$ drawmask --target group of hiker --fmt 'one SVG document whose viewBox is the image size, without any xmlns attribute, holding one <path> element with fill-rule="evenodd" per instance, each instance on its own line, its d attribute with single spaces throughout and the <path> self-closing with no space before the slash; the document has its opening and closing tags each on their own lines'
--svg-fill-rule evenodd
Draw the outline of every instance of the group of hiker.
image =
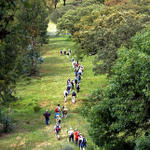
<svg viewBox="0 0 150 150">
<path fill-rule="evenodd" d="M 69 142 L 71 142 L 71 141 L 77 145 L 79 146 L 80 150 L 85 150 L 87 142 L 87 141 L 84 135 L 81 134 L 83 133 L 80 133 L 76 128 L 75 131 L 71 128 L 70 129 L 68 132 L 69 138 Z"/>
<path fill-rule="evenodd" d="M 72 58 L 72 68 L 73 66 L 75 76 L 74 80 L 71 80 L 69 77 L 67 80 L 67 85 L 65 90 L 64 91 L 64 99 L 66 104 L 67 100 L 67 97 L 70 93 L 72 89 L 71 97 L 72 95 L 72 103 L 75 103 L 76 101 L 76 95 L 77 95 L 75 91 L 76 88 L 77 94 L 80 90 L 81 76 L 82 76 L 84 69 L 84 67 L 82 65 L 81 66 L 77 60 L 76 62 L 74 58 Z"/>
<path fill-rule="evenodd" d="M 71 80 L 69 77 L 67 80 L 67 85 L 64 91 L 64 94 L 65 106 L 60 107 L 60 105 L 59 103 L 55 109 L 55 113 L 56 125 L 54 127 L 54 131 L 58 140 L 60 139 L 61 123 L 61 117 L 65 118 L 67 117 L 68 109 L 66 107 L 67 97 L 70 93 L 72 97 L 72 103 L 76 103 L 76 94 L 77 91 L 77 94 L 80 90 L 81 77 L 83 73 L 84 69 L 84 67 L 82 65 L 81 66 L 77 60 L 76 62 L 74 58 L 72 58 L 72 66 L 74 70 L 75 77 L 74 80 Z M 69 138 L 69 142 L 75 142 L 76 145 L 79 145 L 80 150 L 85 150 L 86 144 L 87 142 L 85 137 L 76 129 L 75 128 L 75 132 L 71 127 L 69 131 L 68 130 Z M 45 118 L 46 124 L 47 126 L 50 122 L 50 120 L 49 119 L 51 115 L 52 114 L 48 112 L 48 110 L 46 110 L 46 112 L 43 114 Z M 65 47 L 63 50 L 60 50 L 60 55 L 67 55 L 69 57 L 71 54 L 71 50 L 66 51 Z M 76 92 L 75 93 L 75 88 L 76 90 Z M 72 90 L 72 94 L 71 92 Z"/>
<path fill-rule="evenodd" d="M 69 57 L 70 56 L 72 51 L 71 52 L 71 48 L 70 50 L 69 48 L 67 52 L 65 48 L 62 50 L 60 50 L 60 55 L 67 55 Z"/>
</svg>

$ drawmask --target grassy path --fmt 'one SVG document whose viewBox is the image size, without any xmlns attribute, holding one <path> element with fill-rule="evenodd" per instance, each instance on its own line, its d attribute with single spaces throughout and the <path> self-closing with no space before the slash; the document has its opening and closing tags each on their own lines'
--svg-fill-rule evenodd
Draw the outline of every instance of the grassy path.
<svg viewBox="0 0 150 150">
<path fill-rule="evenodd" d="M 45 60 L 40 69 L 42 77 L 35 77 L 30 80 L 26 79 L 18 83 L 17 88 L 17 96 L 21 98 L 16 102 L 10 104 L 10 114 L 15 118 L 15 124 L 13 133 L 6 135 L 0 136 L 0 150 L 58 150 L 62 148 L 66 145 L 68 145 L 67 136 L 67 130 L 71 127 L 79 129 L 89 139 L 88 133 L 87 133 L 89 126 L 87 122 L 80 114 L 76 108 L 80 107 L 82 100 L 87 98 L 89 93 L 95 88 L 106 84 L 105 76 L 95 76 L 92 72 L 92 62 L 93 58 L 85 58 L 82 63 L 85 69 L 81 85 L 81 91 L 77 97 L 77 104 L 72 104 L 71 100 L 71 96 L 68 97 L 67 107 L 69 110 L 68 118 L 62 120 L 61 140 L 57 141 L 54 133 L 53 128 L 55 124 L 54 114 L 52 115 L 51 120 L 51 124 L 48 126 L 45 125 L 45 121 L 42 115 L 46 109 L 53 110 L 53 113 L 55 108 L 58 103 L 64 105 L 63 91 L 66 86 L 66 80 L 69 78 L 74 79 L 74 74 L 72 69 L 71 62 L 66 56 L 59 56 L 59 50 L 65 47 L 67 49 L 73 49 L 73 42 L 69 40 L 65 37 L 59 37 L 50 39 L 49 44 L 44 46 L 43 49 L 42 54 Z M 34 106 L 40 106 L 41 110 L 38 112 L 34 112 Z M 78 148 L 73 145 L 73 147 Z"/>
</svg>

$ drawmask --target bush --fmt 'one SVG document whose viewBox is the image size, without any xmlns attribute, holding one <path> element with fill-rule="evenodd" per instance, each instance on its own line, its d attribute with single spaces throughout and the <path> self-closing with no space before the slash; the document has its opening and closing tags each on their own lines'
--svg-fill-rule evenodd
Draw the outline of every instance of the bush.
<svg viewBox="0 0 150 150">
<path fill-rule="evenodd" d="M 140 137 L 140 138 L 136 140 L 136 143 L 135 150 L 149 150 L 150 148 L 150 136 L 142 136 L 144 137 Z"/>
<path fill-rule="evenodd" d="M 13 126 L 11 119 L 7 117 L 8 118 L 4 118 L 3 121 L 3 130 L 5 133 L 9 133 L 11 130 L 12 132 Z"/>
<path fill-rule="evenodd" d="M 68 146 L 66 146 L 63 148 L 59 150 L 76 150 L 72 147 L 67 145 Z"/>
<path fill-rule="evenodd" d="M 11 119 L 10 116 L 6 116 L 4 113 L 4 111 L 3 113 L 1 108 L 0 110 L 0 132 L 8 133 L 8 132 L 12 131 L 13 127 L 13 124 Z"/>
<path fill-rule="evenodd" d="M 41 108 L 39 105 L 35 105 L 37 106 L 34 106 L 33 110 L 34 108 L 34 112 L 38 112 L 42 109 Z"/>
</svg>

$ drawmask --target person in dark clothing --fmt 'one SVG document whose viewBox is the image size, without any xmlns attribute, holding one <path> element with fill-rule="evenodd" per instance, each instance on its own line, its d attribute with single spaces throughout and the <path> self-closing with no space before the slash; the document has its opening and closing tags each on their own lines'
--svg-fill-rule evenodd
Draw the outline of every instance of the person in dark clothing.
<svg viewBox="0 0 150 150">
<path fill-rule="evenodd" d="M 76 86 L 77 92 L 78 93 L 80 89 L 80 85 L 79 82 Z"/>
<path fill-rule="evenodd" d="M 66 55 L 66 50 L 64 50 L 64 55 Z"/>
<path fill-rule="evenodd" d="M 68 78 L 67 82 L 67 86 L 70 82 L 70 78 Z"/>
<path fill-rule="evenodd" d="M 48 110 L 46 110 L 46 112 L 42 115 L 45 117 L 46 125 L 50 124 L 49 123 L 49 118 L 51 114 L 48 112 Z"/>
<path fill-rule="evenodd" d="M 70 93 L 71 85 L 69 84 L 68 83 L 67 88 L 68 96 Z"/>
<path fill-rule="evenodd" d="M 75 84 L 77 87 L 78 80 L 76 76 L 75 79 Z"/>
<path fill-rule="evenodd" d="M 86 138 L 85 137 L 84 135 L 80 144 L 80 150 L 85 150 L 87 142 Z"/>
<path fill-rule="evenodd" d="M 77 102 L 75 101 L 76 97 L 76 92 L 74 90 L 72 93 L 72 103 L 73 103 Z"/>
<path fill-rule="evenodd" d="M 73 80 L 71 81 L 72 89 L 74 89 L 74 81 Z"/>
<path fill-rule="evenodd" d="M 80 84 L 81 81 L 81 77 L 82 76 L 78 75 L 78 80 Z"/>
<path fill-rule="evenodd" d="M 60 55 L 62 55 L 62 50 L 60 50 Z"/>
</svg>

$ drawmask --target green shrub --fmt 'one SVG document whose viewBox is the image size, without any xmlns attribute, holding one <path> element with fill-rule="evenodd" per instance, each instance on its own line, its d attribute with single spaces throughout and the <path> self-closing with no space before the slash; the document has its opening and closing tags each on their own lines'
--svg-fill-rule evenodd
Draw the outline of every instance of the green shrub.
<svg viewBox="0 0 150 150">
<path fill-rule="evenodd" d="M 10 116 L 7 115 L 7 117 L 5 114 L 0 107 L 0 132 L 8 133 L 8 132 L 12 131 L 13 128 L 13 124 Z"/>
<path fill-rule="evenodd" d="M 74 148 L 68 145 L 66 146 L 65 147 L 60 149 L 61 150 L 76 150 Z"/>
<path fill-rule="evenodd" d="M 34 111 L 35 112 L 39 112 L 41 109 L 42 108 L 38 105 L 37 105 L 33 107 Z"/>
<path fill-rule="evenodd" d="M 135 150 L 149 150 L 150 148 L 150 136 L 142 136 L 144 137 L 140 137 L 140 138 L 136 140 L 136 143 Z"/>
</svg>

